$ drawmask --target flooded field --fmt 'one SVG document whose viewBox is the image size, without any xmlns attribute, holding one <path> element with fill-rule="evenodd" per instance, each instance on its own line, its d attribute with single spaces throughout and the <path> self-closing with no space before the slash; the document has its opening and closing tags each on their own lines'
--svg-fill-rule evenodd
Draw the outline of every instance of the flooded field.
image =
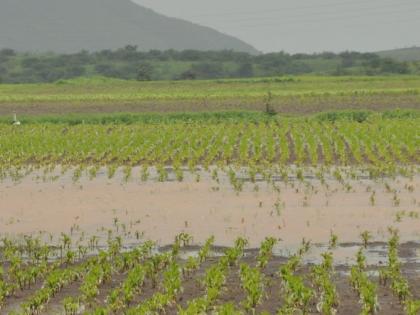
<svg viewBox="0 0 420 315">
<path fill-rule="evenodd" d="M 80 230 L 92 235 L 112 227 L 116 221 L 123 225 L 127 235 L 141 234 L 143 238 L 157 241 L 161 245 L 170 244 L 179 232 L 186 232 L 192 235 L 195 243 L 202 243 L 210 234 L 215 236 L 217 245 L 230 245 L 238 236 L 247 237 L 251 247 L 257 247 L 266 236 L 280 237 L 284 246 L 297 246 L 304 237 L 314 243 L 326 243 L 333 232 L 344 243 L 360 242 L 360 233 L 366 230 L 372 232 L 374 241 L 386 241 L 388 227 L 393 226 L 399 229 L 402 242 L 420 241 L 420 198 L 419 194 L 420 176 L 377 179 L 373 180 L 366 178 L 351 180 L 341 183 L 331 177 L 323 183 L 313 177 L 301 181 L 292 178 L 287 183 L 283 181 L 246 183 L 240 192 L 235 191 L 225 178 L 221 177 L 218 183 L 202 174 L 199 183 L 192 177 L 180 182 L 175 181 L 161 182 L 151 181 L 143 182 L 135 178 L 124 183 L 121 173 L 109 180 L 104 173 L 91 180 L 84 176 L 75 183 L 70 173 L 55 179 L 42 179 L 33 174 L 16 183 L 6 179 L 0 186 L 0 231 L 4 235 L 32 234 L 41 231 L 57 236 L 64 232 Z"/>
<path fill-rule="evenodd" d="M 242 184 L 239 189 L 231 184 L 228 174 L 220 174 L 216 180 L 207 172 L 186 173 L 181 183 L 170 171 L 166 181 L 160 183 L 152 172 L 149 180 L 141 181 L 139 168 L 133 168 L 131 178 L 125 178 L 123 170 L 118 170 L 113 178 L 109 178 L 106 169 L 100 169 L 92 179 L 86 174 L 76 178 L 73 170 L 30 173 L 22 178 L 4 179 L 0 185 L 0 258 L 8 275 L 3 281 L 0 274 L 0 291 L 6 299 L 0 303 L 0 314 L 50 314 L 199 314 L 194 303 L 208 303 L 206 307 L 228 312 L 216 314 L 272 314 L 288 308 L 305 309 L 305 314 L 325 313 L 326 307 L 335 314 L 360 314 L 365 307 L 384 315 L 409 314 L 409 308 L 417 309 L 415 297 L 420 297 L 420 175 L 370 179 L 362 171 L 351 177 L 338 178 L 333 171 L 315 177 L 316 170 L 306 169 L 302 176 L 273 176 L 270 181 L 258 176 L 253 183 L 239 172 L 238 177 Z M 251 290 L 262 294 L 256 305 L 249 307 Z M 395 287 L 398 283 L 409 289 L 403 299 L 399 298 Z M 327 285 L 333 288 L 328 304 L 324 296 Z M 217 297 L 209 298 L 209 288 L 213 285 Z M 34 275 L 33 280 L 20 280 L 22 275 Z M 246 286 L 247 277 L 255 281 L 251 287 Z M 300 290 L 306 295 L 292 298 Z M 148 240 L 157 242 L 149 248 Z M 375 289 L 368 295 L 367 288 Z"/>
<path fill-rule="evenodd" d="M 167 315 L 316 315 L 420 315 L 420 102 L 419 77 L 415 76 L 415 63 L 393 61 L 369 54 L 352 53 L 303 55 L 272 54 L 247 58 L 241 54 L 237 70 L 227 61 L 231 52 L 206 52 L 189 62 L 182 53 L 149 54 L 127 47 L 114 52 L 74 55 L 69 65 L 86 71 L 86 77 L 57 80 L 47 68 L 48 56 L 30 56 L 5 49 L 0 64 L 10 68 L 7 84 L 0 84 L 0 315 Z M 323 59 L 331 63 L 324 72 L 316 65 L 311 73 L 335 73 L 332 77 L 320 75 L 287 76 L 283 70 L 311 60 L 317 64 Z M 158 77 L 142 73 L 159 61 L 169 64 L 176 61 L 178 70 L 165 67 L 157 72 L 182 71 L 169 76 L 173 81 L 145 82 Z M 226 66 L 220 79 L 202 81 L 202 67 L 207 59 L 216 65 Z M 58 66 L 70 55 L 48 68 L 57 70 L 60 77 L 80 70 Z M 125 79 L 95 77 L 100 67 L 107 76 L 126 71 Z M 244 70 L 260 75 L 267 69 L 269 77 L 236 78 Z M 139 63 L 150 57 L 153 62 L 145 67 Z M 123 59 L 130 59 L 137 67 L 129 68 Z M 191 75 L 200 75 L 194 80 L 183 80 Z"/>
</svg>

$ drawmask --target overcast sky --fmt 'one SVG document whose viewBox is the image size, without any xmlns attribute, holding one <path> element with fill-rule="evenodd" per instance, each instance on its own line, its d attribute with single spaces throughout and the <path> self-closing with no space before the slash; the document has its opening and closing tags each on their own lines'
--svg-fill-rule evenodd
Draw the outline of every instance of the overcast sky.
<svg viewBox="0 0 420 315">
<path fill-rule="evenodd" d="M 420 0 L 209 0 L 132 0 L 166 15 L 184 19 L 215 28 L 220 31 L 237 37 L 251 44 L 258 49 L 265 52 L 274 51 L 303 52 L 340 51 L 348 50 L 373 51 L 420 45 Z"/>
</svg>

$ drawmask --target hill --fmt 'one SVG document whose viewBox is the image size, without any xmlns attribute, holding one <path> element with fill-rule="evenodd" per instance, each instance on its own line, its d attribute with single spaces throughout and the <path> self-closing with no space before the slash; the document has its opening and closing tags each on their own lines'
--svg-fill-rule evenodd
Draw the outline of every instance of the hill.
<svg viewBox="0 0 420 315">
<path fill-rule="evenodd" d="M 394 59 L 398 61 L 420 61 L 420 47 L 412 47 L 410 48 L 405 48 L 390 50 L 377 52 L 378 55 L 385 58 L 390 58 Z"/>
<path fill-rule="evenodd" d="M 119 48 L 128 45 L 136 45 L 141 51 L 170 49 L 181 50 L 187 49 L 204 50 L 221 50 L 226 49 L 251 53 L 259 53 L 256 49 L 244 42 L 231 36 L 226 35 L 212 29 L 181 20 L 164 16 L 127 0 L 0 0 L 0 49 L 9 48 L 21 51 L 71 53 L 83 50 L 94 51 Z"/>
</svg>

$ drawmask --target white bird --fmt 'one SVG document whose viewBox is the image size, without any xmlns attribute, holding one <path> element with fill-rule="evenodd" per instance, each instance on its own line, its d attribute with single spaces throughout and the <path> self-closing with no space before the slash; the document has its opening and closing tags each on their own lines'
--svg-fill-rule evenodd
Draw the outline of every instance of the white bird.
<svg viewBox="0 0 420 315">
<path fill-rule="evenodd" d="M 15 112 L 14 114 L 13 119 L 13 125 L 21 125 L 21 122 L 17 120 L 17 116 Z"/>
</svg>

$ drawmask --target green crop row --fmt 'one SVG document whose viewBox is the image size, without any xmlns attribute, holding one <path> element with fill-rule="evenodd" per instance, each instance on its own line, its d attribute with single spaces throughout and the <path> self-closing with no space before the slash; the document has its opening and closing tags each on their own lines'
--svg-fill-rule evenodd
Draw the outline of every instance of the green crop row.
<svg viewBox="0 0 420 315">
<path fill-rule="evenodd" d="M 300 119 L 275 119 L 258 122 L 248 122 L 244 121 L 212 123 L 188 122 L 166 124 L 106 125 L 79 125 L 73 126 L 57 124 L 12 126 L 0 124 L 0 169 L 5 177 L 8 171 L 14 170 L 56 166 L 69 167 L 79 167 L 80 171 L 89 168 L 92 176 L 102 167 L 108 167 L 111 172 L 122 166 L 128 167 L 127 172 L 129 177 L 130 167 L 142 166 L 146 177 L 149 167 L 156 167 L 163 180 L 167 177 L 166 168 L 171 166 L 179 179 L 183 179 L 182 171 L 186 168 L 193 172 L 198 166 L 207 170 L 214 165 L 222 169 L 247 167 L 252 178 L 260 171 L 291 165 L 304 166 L 369 166 L 392 169 L 401 166 L 417 165 L 419 161 L 419 119 L 391 119 L 369 120 L 362 123 L 353 120 L 327 121 Z"/>
<path fill-rule="evenodd" d="M 349 275 L 335 273 L 334 261 L 337 239 L 332 234 L 328 250 L 322 254 L 318 263 L 306 264 L 305 257 L 312 248 L 312 244 L 304 239 L 297 251 L 286 260 L 273 256 L 273 247 L 277 245 L 277 239 L 268 237 L 262 242 L 258 253 L 247 252 L 248 240 L 240 237 L 236 240 L 233 247 L 224 248 L 222 256 L 216 257 L 214 250 L 214 237 L 210 237 L 198 250 L 197 255 L 189 254 L 183 259 L 180 252 L 189 253 L 185 246 L 191 245 L 192 235 L 180 233 L 171 247 L 157 249 L 154 242 L 148 241 L 126 248 L 123 237 L 110 231 L 105 248 L 91 247 L 91 239 L 82 237 L 74 244 L 72 237 L 64 234 L 58 243 L 41 241 L 37 236 L 25 236 L 23 241 L 4 237 L 0 243 L 0 264 L 2 271 L 0 275 L 0 310 L 10 314 L 33 315 L 51 311 L 50 307 L 59 305 L 65 314 L 157 314 L 175 311 L 180 314 L 274 314 L 265 310 L 263 303 L 275 300 L 274 306 L 276 314 L 338 314 L 343 303 L 348 305 L 347 299 L 353 300 L 355 313 L 368 315 L 379 314 L 390 307 L 394 310 L 398 308 L 407 315 L 416 315 L 420 309 L 418 297 L 409 291 L 409 282 L 415 284 L 415 280 L 405 278 L 403 272 L 404 265 L 398 258 L 398 233 L 391 228 L 392 234 L 389 242 L 388 265 L 380 270 L 379 277 L 369 272 L 366 251 L 369 246 L 369 232 L 362 233 L 363 247 L 358 250 Z M 383 300 L 378 293 L 378 282 L 390 287 L 389 291 L 400 297 L 400 304 L 389 303 L 389 299 Z M 29 286 L 18 286 L 17 279 L 24 276 L 31 279 Z M 355 292 L 343 292 L 342 280 L 347 280 Z M 15 300 L 19 304 L 14 310 L 9 311 Z M 33 273 L 41 266 L 46 272 Z M 85 253 L 77 257 L 76 251 Z M 346 298 L 340 299 L 340 293 Z M 66 259 L 73 255 L 73 259 Z"/>
</svg>

